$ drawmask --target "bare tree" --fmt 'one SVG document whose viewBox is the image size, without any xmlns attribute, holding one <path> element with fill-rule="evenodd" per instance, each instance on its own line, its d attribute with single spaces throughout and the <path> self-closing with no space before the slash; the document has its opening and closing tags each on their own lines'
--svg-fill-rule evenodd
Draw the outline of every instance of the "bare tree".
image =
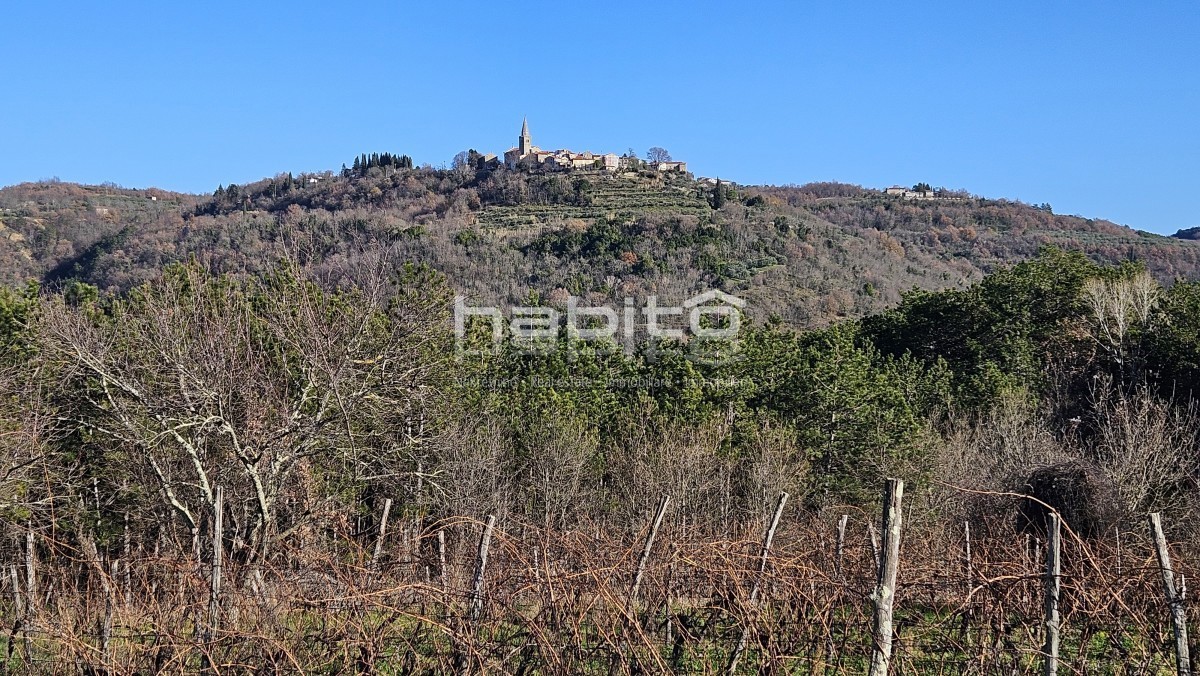
<svg viewBox="0 0 1200 676">
<path fill-rule="evenodd" d="M 1142 271 L 1129 278 L 1111 280 L 1096 278 L 1087 280 L 1083 287 L 1083 299 L 1089 311 L 1091 335 L 1097 345 L 1121 367 L 1123 373 L 1127 375 L 1134 365 L 1130 363 L 1131 332 L 1146 327 L 1161 295 L 1161 288 L 1148 272 Z"/>
<path fill-rule="evenodd" d="M 224 486 L 237 538 L 253 557 L 264 558 L 278 529 L 281 497 L 305 484 L 293 481 L 296 471 L 317 462 L 334 462 L 354 477 L 369 474 L 367 446 L 376 447 L 379 436 L 398 437 L 394 416 L 419 396 L 429 361 L 420 357 L 425 328 L 418 322 L 404 325 L 396 312 L 405 305 L 387 297 L 382 284 L 337 294 L 326 294 L 285 268 L 268 280 L 239 283 L 209 276 L 193 265 L 170 270 L 161 282 L 140 291 L 108 315 L 78 310 L 53 297 L 46 301 L 41 340 L 66 382 L 76 382 L 81 394 L 73 419 L 98 441 L 124 456 L 194 535 L 215 503 L 215 485 Z M 312 507 L 298 494 L 287 522 L 293 525 Z"/>
<path fill-rule="evenodd" d="M 48 446 L 61 440 L 69 431 L 63 424 L 53 403 L 52 383 L 48 383 L 35 362 L 0 367 L 0 513 L 17 513 L 34 514 L 55 508 L 61 514 L 65 503 L 56 500 L 57 485 L 47 485 L 51 478 L 56 484 L 72 481 L 74 472 L 72 467 L 50 468 L 54 461 L 48 454 Z"/>
<path fill-rule="evenodd" d="M 734 513 L 732 478 L 733 474 L 732 459 L 721 455 L 718 450 L 729 432 L 724 420 L 714 420 L 696 425 L 672 424 L 661 427 L 633 423 L 623 434 L 624 440 L 620 447 L 611 451 L 607 462 L 612 485 L 612 502 L 619 505 L 624 519 L 631 523 L 639 521 L 655 509 L 661 495 L 670 495 L 677 506 L 677 513 L 685 514 L 714 528 L 728 525 Z"/>
<path fill-rule="evenodd" d="M 749 516 L 756 521 L 767 522 L 778 499 L 779 494 L 785 492 L 799 497 L 804 495 L 805 484 L 810 468 L 806 455 L 797 445 L 794 433 L 785 426 L 763 418 L 754 426 L 747 443 L 747 452 L 740 460 L 738 469 L 742 485 L 740 492 L 744 498 Z"/>
<path fill-rule="evenodd" d="M 653 164 L 664 162 L 671 162 L 672 158 L 669 152 L 664 148 L 655 146 L 650 148 L 647 152 L 647 161 Z"/>
<path fill-rule="evenodd" d="M 599 438 L 596 430 L 588 426 L 586 420 L 573 417 L 568 411 L 555 415 L 541 415 L 529 422 L 523 435 L 525 463 L 521 473 L 527 477 L 525 481 L 533 493 L 534 503 L 540 506 L 546 527 L 565 528 L 571 521 L 567 518 L 573 507 L 577 507 L 582 493 L 595 484 L 588 475 L 588 468 L 595 465 L 599 447 Z"/>
<path fill-rule="evenodd" d="M 1096 461 L 1111 477 L 1116 485 L 1126 513 L 1141 513 L 1153 511 L 1174 511 L 1182 508 L 1187 495 L 1181 488 L 1195 472 L 1195 448 L 1200 430 L 1200 419 L 1193 401 L 1182 407 L 1154 396 L 1147 387 L 1141 386 L 1130 395 L 1106 388 L 1098 401 L 1093 402 L 1097 436 L 1090 450 Z"/>
<path fill-rule="evenodd" d="M 468 421 L 464 420 L 453 423 L 444 438 L 447 442 L 430 482 L 451 514 L 471 516 L 480 519 L 489 514 L 495 514 L 503 520 L 512 506 L 514 488 L 508 471 L 510 446 L 501 425 L 489 417 Z"/>
</svg>

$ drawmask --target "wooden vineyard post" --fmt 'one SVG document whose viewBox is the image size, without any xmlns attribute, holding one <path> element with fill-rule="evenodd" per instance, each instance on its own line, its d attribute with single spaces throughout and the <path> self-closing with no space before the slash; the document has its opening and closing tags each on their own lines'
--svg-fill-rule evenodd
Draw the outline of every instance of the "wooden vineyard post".
<svg viewBox="0 0 1200 676">
<path fill-rule="evenodd" d="M 482 533 L 478 549 L 471 594 L 470 619 L 472 623 L 478 620 L 482 610 L 483 604 L 482 590 L 491 539 L 496 519 L 495 515 L 489 515 Z"/>
<path fill-rule="evenodd" d="M 380 522 L 378 536 L 371 560 L 370 567 L 372 571 L 376 571 L 382 551 L 387 529 L 388 520 L 393 501 L 390 497 L 385 500 Z"/>
<path fill-rule="evenodd" d="M 12 589 L 14 610 L 19 630 L 22 635 L 25 651 L 23 657 L 26 665 L 30 665 L 31 647 L 31 639 L 29 635 L 29 625 L 26 613 L 27 609 L 23 599 L 20 586 L 17 567 L 14 563 L 10 568 L 10 573 Z M 11 641 L 15 641 L 15 631 L 11 637 L 8 650 L 10 657 L 14 648 Z"/>
<path fill-rule="evenodd" d="M 437 533 L 437 541 L 439 564 L 439 576 L 442 589 L 444 594 L 448 594 L 449 590 L 448 585 L 448 579 L 446 553 L 446 546 L 445 533 L 443 528 L 439 526 Z"/>
<path fill-rule="evenodd" d="M 469 600 L 469 607 L 466 626 L 463 632 L 466 638 L 465 642 L 460 639 L 454 639 L 453 673 L 467 673 L 467 652 L 475 653 L 471 647 L 475 641 L 478 620 L 482 613 L 483 605 L 483 586 L 491 540 L 496 519 L 495 515 L 488 515 L 478 546 L 474 573 Z M 450 601 L 447 599 L 447 612 L 450 613 Z"/>
<path fill-rule="evenodd" d="M 26 580 L 26 612 L 30 615 L 34 614 L 37 604 L 37 579 L 35 565 L 35 540 L 31 520 L 28 525 L 28 529 L 26 533 L 25 556 Z"/>
<path fill-rule="evenodd" d="M 836 556 L 836 571 L 839 576 L 843 576 L 844 547 L 845 543 L 845 536 L 849 515 L 847 514 L 842 514 L 839 519 L 837 527 Z"/>
<path fill-rule="evenodd" d="M 634 623 L 634 615 L 636 611 L 636 602 L 647 565 L 656 539 L 670 502 L 670 495 L 664 495 L 661 499 L 656 513 L 645 541 L 635 572 L 621 617 L 623 626 L 627 628 Z M 624 634 L 617 642 L 617 648 L 610 663 L 609 673 L 614 674 L 625 659 L 626 646 Z"/>
<path fill-rule="evenodd" d="M 115 587 L 118 574 L 118 561 L 112 561 L 109 565 L 110 570 L 106 571 L 100 566 L 102 586 L 105 594 L 105 612 L 100 631 L 102 664 L 107 668 L 111 666 L 111 655 L 110 648 L 113 630 L 115 598 L 116 594 Z"/>
<path fill-rule="evenodd" d="M 210 586 L 209 615 L 210 639 L 215 632 L 219 621 L 219 599 L 222 582 L 223 540 L 223 488 L 217 485 L 215 494 L 214 513 L 214 522 L 212 538 L 212 558 Z"/>
<path fill-rule="evenodd" d="M 205 674 L 215 671 L 211 656 L 211 643 L 215 636 L 219 625 L 220 595 L 222 583 L 223 541 L 223 488 L 217 485 L 214 493 L 212 539 L 211 570 L 207 621 L 200 633 L 199 637 L 204 645 L 201 648 L 201 669 Z M 198 530 L 193 529 L 193 537 L 195 543 Z"/>
<path fill-rule="evenodd" d="M 758 563 L 758 570 L 752 588 L 750 599 L 750 606 L 752 610 L 756 607 L 761 585 L 762 578 L 766 570 L 769 553 L 776 531 L 789 496 L 788 492 L 782 492 L 779 496 L 772 520 L 764 536 Z M 740 637 L 730 658 L 726 673 L 731 675 L 735 673 L 740 658 L 745 649 L 749 633 L 749 623 L 743 625 Z M 840 532 L 844 532 L 845 517 L 843 517 Z"/>
<path fill-rule="evenodd" d="M 1149 518 L 1149 525 L 1156 552 L 1161 574 L 1165 598 L 1171 614 L 1175 644 L 1177 672 L 1180 676 L 1190 676 L 1191 670 L 1185 610 L 1183 595 L 1177 590 L 1167 541 L 1163 532 L 1159 513 L 1150 513 Z"/>
<path fill-rule="evenodd" d="M 11 586 L 13 601 L 13 608 L 19 622 L 23 622 L 24 614 L 24 609 L 17 569 L 16 565 L 10 565 L 10 572 Z"/>
<path fill-rule="evenodd" d="M 902 479 L 888 478 L 884 496 L 882 520 L 882 538 L 877 586 L 873 597 L 875 608 L 873 639 L 874 647 L 868 676 L 887 676 L 890 665 L 893 637 L 893 607 L 896 590 L 902 522 L 902 503 L 904 483 Z"/>
<path fill-rule="evenodd" d="M 966 587 L 969 594 L 973 586 L 973 566 L 971 546 L 971 534 L 969 521 L 964 521 L 964 556 Z"/>
<path fill-rule="evenodd" d="M 33 654 L 33 639 L 32 634 L 36 627 L 37 612 L 39 605 L 37 594 L 38 587 L 37 582 L 35 540 L 31 519 L 27 524 L 24 555 L 25 575 L 24 611 L 21 622 L 26 663 L 31 665 Z"/>
<path fill-rule="evenodd" d="M 1044 667 L 1043 672 L 1045 676 L 1056 676 L 1058 667 L 1060 619 L 1059 608 L 1061 585 L 1061 521 L 1058 513 L 1051 513 L 1047 520 L 1047 540 L 1045 578 L 1045 601 L 1044 605 L 1045 615 L 1046 635 L 1044 649 Z"/>
<path fill-rule="evenodd" d="M 122 596 L 123 602 L 127 609 L 131 601 L 131 539 L 129 527 L 129 515 L 125 512 L 124 517 L 123 540 L 123 563 Z"/>
<path fill-rule="evenodd" d="M 670 497 L 665 495 L 661 499 L 659 507 L 644 545 L 635 573 L 626 603 L 625 613 L 627 617 L 634 607 L 648 561 L 659 529 L 661 525 L 670 501 Z"/>
</svg>

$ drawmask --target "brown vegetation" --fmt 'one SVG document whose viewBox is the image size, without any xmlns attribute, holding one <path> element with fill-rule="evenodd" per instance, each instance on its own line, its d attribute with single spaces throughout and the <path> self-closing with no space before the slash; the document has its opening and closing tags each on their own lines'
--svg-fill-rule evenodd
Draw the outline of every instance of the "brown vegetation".
<svg viewBox="0 0 1200 676">
<path fill-rule="evenodd" d="M 223 561 L 223 586 L 211 610 L 212 549 L 206 544 L 188 556 L 140 539 L 100 549 L 53 529 L 33 533 L 33 590 L 23 569 L 5 575 L 6 598 L 18 598 L 4 658 L 9 668 L 30 673 L 84 669 L 85 673 L 192 672 L 209 663 L 216 672 L 291 673 L 463 672 L 520 673 L 670 672 L 721 673 L 743 627 L 749 630 L 748 648 L 740 663 L 744 672 L 861 673 L 870 654 L 870 604 L 875 564 L 867 523 L 875 516 L 851 512 L 844 540 L 837 540 L 837 510 L 818 516 L 787 511 L 761 578 L 757 572 L 759 531 L 714 538 L 687 526 L 687 512 L 674 508 L 656 539 L 636 600 L 629 604 L 632 578 L 651 513 L 642 514 L 642 528 L 621 532 L 586 525 L 558 531 L 512 520 L 492 535 L 477 616 L 471 612 L 480 521 L 398 519 L 383 541 L 381 558 L 373 562 L 376 533 L 354 534 L 329 522 L 326 546 L 303 546 L 292 537 L 270 564 Z M 893 668 L 903 672 L 1035 672 L 1039 665 L 1041 603 L 1040 542 L 999 523 L 972 538 L 967 559 L 967 531 L 917 519 L 903 534 Z M 1171 665 L 1170 647 L 1161 640 L 1169 625 L 1150 546 L 1142 534 L 1127 532 L 1088 543 L 1068 538 L 1063 575 L 1063 659 L 1072 669 L 1152 673 Z M 1193 577 L 1186 563 L 1177 573 Z"/>
</svg>

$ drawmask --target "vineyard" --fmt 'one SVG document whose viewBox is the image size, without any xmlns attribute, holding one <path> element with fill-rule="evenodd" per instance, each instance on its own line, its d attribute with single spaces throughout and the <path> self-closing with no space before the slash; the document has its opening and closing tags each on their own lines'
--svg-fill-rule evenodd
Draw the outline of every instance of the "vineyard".
<svg viewBox="0 0 1200 676">
<path fill-rule="evenodd" d="M 544 224 L 553 220 L 602 218 L 621 213 L 630 214 L 661 213 L 700 216 L 710 213 L 710 205 L 693 186 L 678 183 L 660 186 L 657 181 L 638 179 L 598 176 L 586 191 L 587 205 L 541 204 L 532 203 L 513 206 L 490 206 L 479 212 L 478 221 L 481 225 L 496 227 L 514 227 Z"/>
<path fill-rule="evenodd" d="M 665 501 L 639 531 L 613 532 L 598 527 L 553 531 L 525 523 L 467 520 L 387 519 L 391 502 L 371 535 L 336 530 L 296 535 L 270 564 L 235 561 L 223 555 L 220 518 L 209 519 L 187 556 L 165 555 L 169 544 L 114 538 L 109 546 L 61 539 L 55 531 L 30 532 L 5 572 L 5 673 L 177 673 L 207 670 L 213 673 L 865 673 L 878 646 L 872 617 L 878 610 L 879 557 L 888 555 L 873 514 L 807 515 L 781 510 L 777 531 L 714 535 L 693 528 Z M 1016 532 L 1009 521 L 973 524 L 918 523 L 901 530 L 890 672 L 900 674 L 1041 673 L 1046 656 L 1046 536 Z M 1090 543 L 1073 536 L 1067 524 L 1061 545 L 1059 673 L 1169 673 L 1175 666 L 1168 605 L 1163 599 L 1161 572 L 1146 531 L 1120 531 Z M 1175 571 L 1192 573 L 1186 562 Z"/>
</svg>

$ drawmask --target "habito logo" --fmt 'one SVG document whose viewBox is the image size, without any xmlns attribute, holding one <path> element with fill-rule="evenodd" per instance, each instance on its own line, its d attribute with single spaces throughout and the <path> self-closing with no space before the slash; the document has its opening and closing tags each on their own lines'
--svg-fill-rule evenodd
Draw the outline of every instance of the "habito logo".
<svg viewBox="0 0 1200 676">
<path fill-rule="evenodd" d="M 564 311 L 549 306 L 517 306 L 505 311 L 495 306 L 470 306 L 463 296 L 455 296 L 454 317 L 456 352 L 457 357 L 499 353 L 506 341 L 517 348 L 538 351 L 558 349 L 562 332 L 570 339 L 622 346 L 627 353 L 633 353 L 641 342 L 674 341 L 705 350 L 693 349 L 695 355 L 728 355 L 730 348 L 735 349 L 746 300 L 718 290 L 710 290 L 691 297 L 676 305 L 661 304 L 657 295 L 648 296 L 640 301 L 626 297 L 619 309 L 608 305 L 592 306 L 582 305 L 578 296 L 568 296 Z"/>
</svg>

